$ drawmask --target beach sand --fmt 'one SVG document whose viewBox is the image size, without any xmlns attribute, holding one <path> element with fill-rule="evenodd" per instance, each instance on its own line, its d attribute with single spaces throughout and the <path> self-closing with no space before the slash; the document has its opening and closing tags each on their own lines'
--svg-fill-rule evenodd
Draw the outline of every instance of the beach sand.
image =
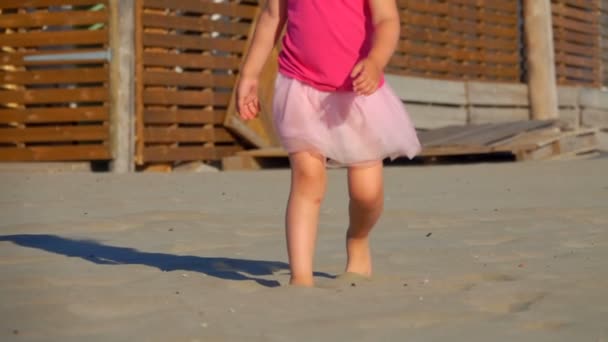
<svg viewBox="0 0 608 342">
<path fill-rule="evenodd" d="M 2 173 L 0 183 L 0 341 L 520 341 L 579 341 L 608 342 L 608 159 L 570 162 L 519 163 L 429 167 L 386 167 L 386 210 L 373 235 L 374 277 L 370 281 L 347 277 L 332 279 L 341 273 L 345 264 L 344 243 L 347 208 L 345 171 L 330 170 L 328 196 L 323 204 L 315 264 L 317 288 L 289 288 L 282 218 L 290 179 L 288 170 L 248 172 L 115 175 L 98 173 Z"/>
</svg>

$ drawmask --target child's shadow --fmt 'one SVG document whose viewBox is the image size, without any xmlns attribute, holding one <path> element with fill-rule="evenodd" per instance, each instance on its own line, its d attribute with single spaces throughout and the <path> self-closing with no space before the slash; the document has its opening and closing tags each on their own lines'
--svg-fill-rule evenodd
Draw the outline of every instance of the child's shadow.
<svg viewBox="0 0 608 342">
<path fill-rule="evenodd" d="M 24 234 L 8 235 L 0 236 L 0 241 L 10 241 L 21 246 L 40 249 L 45 251 L 72 257 L 78 257 L 97 264 L 137 264 L 155 267 L 164 271 L 182 270 L 203 273 L 207 275 L 227 280 L 252 280 L 265 287 L 276 287 L 281 285 L 278 281 L 259 278 L 259 276 L 273 275 L 277 271 L 289 269 L 287 263 L 275 261 L 249 260 L 218 257 L 183 256 L 163 253 L 155 253 L 145 252 L 130 248 L 105 245 L 92 240 L 74 240 L 54 235 L 38 234 L 34 235 Z M 318 276 L 333 278 L 330 274 L 323 273 L 314 273 Z"/>
</svg>

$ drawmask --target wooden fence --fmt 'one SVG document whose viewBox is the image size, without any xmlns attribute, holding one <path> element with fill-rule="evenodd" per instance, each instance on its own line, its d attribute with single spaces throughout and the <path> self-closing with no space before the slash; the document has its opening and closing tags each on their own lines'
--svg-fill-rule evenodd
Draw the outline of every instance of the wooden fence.
<svg viewBox="0 0 608 342">
<path fill-rule="evenodd" d="M 601 74 L 603 86 L 608 86 L 608 0 L 600 0 L 600 16 L 599 20 L 600 26 L 600 44 L 602 60 L 601 59 L 602 70 Z"/>
<path fill-rule="evenodd" d="M 0 160 L 111 160 L 115 157 L 111 148 L 110 125 L 117 115 L 133 115 L 135 151 L 127 154 L 139 165 L 197 160 L 218 160 L 249 146 L 273 146 L 277 143 L 270 132 L 269 113 L 263 115 L 264 120 L 244 124 L 234 116 L 232 97 L 239 66 L 260 9 L 258 1 L 221 0 L 135 0 L 135 86 L 135 112 L 116 113 L 112 108 L 111 76 L 109 62 L 109 0 L 0 0 Z M 398 0 L 402 23 L 401 41 L 387 73 L 443 80 L 446 89 L 465 89 L 455 103 L 413 102 L 409 106 L 421 127 L 431 127 L 446 120 L 465 124 L 526 117 L 529 110 L 525 80 L 525 55 L 521 0 Z M 606 38 L 608 23 L 608 0 L 552 0 L 557 73 L 559 84 L 596 87 L 608 83 L 608 45 Z M 277 68 L 269 63 L 261 91 L 266 104 L 272 95 L 271 76 Z M 477 89 L 482 93 L 496 88 L 512 99 L 505 103 L 493 96 L 479 99 L 467 93 Z M 573 102 L 564 107 L 577 114 L 579 104 Z M 448 80 L 465 82 L 455 87 Z M 491 82 L 487 89 L 478 81 Z"/>
<path fill-rule="evenodd" d="M 552 4 L 556 69 L 558 85 L 583 85 L 597 87 L 602 83 L 602 75 L 600 70 L 602 58 L 602 54 L 600 50 L 600 10 L 599 5 L 601 0 L 552 0 Z"/>
<path fill-rule="evenodd" d="M 137 99 L 136 130 L 137 137 L 136 160 L 138 164 L 194 160 L 216 160 L 240 150 L 241 146 L 223 124 L 243 52 L 252 28 L 251 24 L 259 11 L 256 3 L 245 4 L 238 1 L 228 1 L 221 3 L 191 0 L 138 0 L 136 4 Z"/>
<path fill-rule="evenodd" d="M 0 160 L 87 160 L 110 159 L 109 134 L 109 72 L 106 52 L 108 47 L 108 21 L 107 0 L 1 0 L 0 8 Z"/>
<path fill-rule="evenodd" d="M 401 40 L 396 53 L 389 65 L 388 72 L 395 74 L 445 79 L 466 80 L 485 80 L 515 82 L 520 82 L 521 74 L 521 58 L 520 53 L 521 31 L 519 26 L 520 12 L 518 1 L 508 0 L 481 1 L 475 0 L 452 0 L 448 1 L 426 0 L 398 0 L 402 24 Z"/>
</svg>

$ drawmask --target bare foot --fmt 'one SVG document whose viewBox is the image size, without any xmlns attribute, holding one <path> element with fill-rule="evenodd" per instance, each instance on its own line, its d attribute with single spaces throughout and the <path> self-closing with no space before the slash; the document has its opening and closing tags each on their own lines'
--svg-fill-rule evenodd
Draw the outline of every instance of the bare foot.
<svg viewBox="0 0 608 342">
<path fill-rule="evenodd" d="M 360 238 L 348 237 L 347 235 L 347 261 L 346 272 L 359 274 L 367 277 L 371 277 L 372 271 L 371 256 L 369 244 L 369 237 Z"/>
<path fill-rule="evenodd" d="M 312 277 L 291 277 L 290 280 L 289 284 L 290 286 L 301 287 L 314 287 L 314 281 Z"/>
</svg>

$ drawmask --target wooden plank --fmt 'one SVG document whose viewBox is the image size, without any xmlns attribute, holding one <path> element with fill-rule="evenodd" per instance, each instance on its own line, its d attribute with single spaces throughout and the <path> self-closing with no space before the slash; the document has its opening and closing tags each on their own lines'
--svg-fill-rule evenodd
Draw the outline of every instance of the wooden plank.
<svg viewBox="0 0 608 342">
<path fill-rule="evenodd" d="M 107 23 L 108 19 L 108 15 L 107 11 L 71 11 L 70 10 L 57 12 L 38 12 L 11 14 L 4 14 L 0 15 L 0 28 L 24 28 L 48 26 L 64 26 L 91 25 L 99 23 Z"/>
<path fill-rule="evenodd" d="M 247 150 L 238 152 L 237 155 L 241 156 L 262 157 L 288 157 L 288 152 L 281 147 L 268 147 L 270 148 L 257 149 Z"/>
<path fill-rule="evenodd" d="M 144 122 L 147 124 L 161 124 L 176 123 L 199 124 L 219 124 L 223 123 L 225 115 L 225 111 L 199 110 L 191 110 L 159 109 L 154 109 L 150 108 L 144 110 Z"/>
<path fill-rule="evenodd" d="M 465 83 L 456 81 L 443 81 L 414 77 L 399 76 L 387 74 L 385 80 L 402 100 L 408 102 L 418 102 L 442 104 L 465 105 L 467 103 Z"/>
<path fill-rule="evenodd" d="M 110 152 L 107 146 L 101 145 L 66 145 L 64 146 L 39 146 L 22 148 L 12 147 L 0 147 L 0 161 L 53 161 L 106 160 L 110 159 Z"/>
<path fill-rule="evenodd" d="M 146 146 L 144 150 L 144 162 L 156 162 L 179 161 L 202 160 L 220 160 L 225 157 L 233 155 L 242 149 L 240 146 L 232 145 L 230 146 L 215 146 L 211 147 L 201 146 L 176 147 L 162 146 Z"/>
<path fill-rule="evenodd" d="M 451 107 L 414 104 L 407 104 L 406 107 L 408 113 L 416 128 L 423 129 L 431 129 L 438 128 L 450 125 L 466 125 L 467 121 L 467 110 L 463 107 Z"/>
<path fill-rule="evenodd" d="M 5 124 L 11 124 L 20 123 L 24 124 L 31 123 L 51 123 L 74 122 L 84 122 L 109 121 L 109 112 L 108 107 L 85 107 L 71 108 L 63 107 L 61 108 L 38 108 L 16 109 L 0 109 L 0 123 Z"/>
<path fill-rule="evenodd" d="M 170 143 L 177 142 L 181 143 L 186 142 L 235 142 L 234 137 L 224 128 L 218 127 L 214 128 L 192 127 L 146 127 L 144 130 L 144 140 L 148 143 Z"/>
<path fill-rule="evenodd" d="M 592 23 L 579 21 L 575 20 L 571 20 L 560 16 L 554 16 L 553 19 L 554 26 L 558 26 L 570 31 L 578 32 L 593 35 L 598 35 L 598 26 Z M 592 18 L 596 18 L 593 15 Z"/>
<path fill-rule="evenodd" d="M 86 64 L 88 65 L 106 63 L 106 59 L 103 57 L 99 57 L 99 59 L 92 59 L 88 58 L 79 60 L 70 59 L 69 61 L 62 60 L 38 61 L 25 60 L 26 57 L 30 57 L 45 55 L 61 55 L 79 53 L 99 52 L 99 49 L 71 49 L 69 50 L 56 50 L 29 52 L 22 52 L 0 53 L 0 64 L 16 66 L 53 65 L 70 65 L 70 66 L 82 64 Z"/>
<path fill-rule="evenodd" d="M 167 29 L 193 31 L 194 32 L 216 32 L 224 34 L 245 36 L 248 34 L 250 27 L 250 23 L 220 21 L 207 18 L 203 18 L 180 16 L 172 16 L 150 13 L 144 13 L 142 21 L 145 27 L 150 27 Z"/>
<path fill-rule="evenodd" d="M 524 12 L 525 38 L 527 49 L 528 85 L 530 96 L 531 116 L 535 119 L 550 119 L 559 117 L 557 97 L 554 42 L 552 26 L 551 5 L 551 0 L 524 0 Z"/>
<path fill-rule="evenodd" d="M 608 110 L 608 91 L 603 91 L 599 89 L 585 88 L 581 88 L 579 102 L 582 107 L 586 107 L 598 109 L 603 109 Z"/>
<path fill-rule="evenodd" d="M 110 46 L 112 57 L 110 63 L 110 107 L 111 111 L 110 130 L 110 144 L 113 158 L 110 164 L 110 170 L 114 173 L 126 173 L 135 171 L 134 157 L 135 153 L 135 120 L 134 116 L 135 104 L 135 31 L 134 22 L 135 10 L 133 1 L 110 0 L 110 12 L 111 16 L 110 29 Z"/>
<path fill-rule="evenodd" d="M 146 104 L 171 105 L 191 105 L 201 106 L 212 105 L 227 106 L 230 99 L 230 93 L 224 93 L 212 92 L 208 90 L 200 91 L 179 91 L 160 89 L 145 89 L 143 92 L 143 103 Z"/>
<path fill-rule="evenodd" d="M 23 8 L 37 8 L 55 6 L 64 6 L 68 5 L 79 6 L 93 6 L 98 4 L 102 4 L 107 5 L 109 0 L 3 0 L 0 3 L 0 8 L 4 9 Z"/>
<path fill-rule="evenodd" d="M 109 96 L 109 92 L 107 88 L 81 88 L 79 89 L 55 89 L 33 90 L 12 90 L 0 91 L 0 103 L 40 104 L 89 102 L 104 102 L 108 100 Z"/>
<path fill-rule="evenodd" d="M 557 86 L 558 98 L 558 105 L 561 107 L 578 107 L 579 103 L 580 87 L 566 86 Z"/>
<path fill-rule="evenodd" d="M 603 128 L 608 128 L 608 109 L 583 108 L 581 112 L 581 121 L 582 125 L 587 126 Z"/>
<path fill-rule="evenodd" d="M 213 74 L 201 72 L 186 72 L 164 71 L 144 71 L 143 78 L 143 83 L 147 85 L 181 86 L 224 88 L 230 88 L 234 87 L 237 78 L 233 75 L 227 75 Z"/>
<path fill-rule="evenodd" d="M 143 137 L 145 125 L 144 118 L 144 112 L 145 106 L 143 100 L 144 82 L 143 84 L 144 72 L 143 55 L 144 51 L 143 46 L 143 32 L 144 28 L 143 21 L 143 15 L 144 11 L 143 6 L 143 0 L 134 0 L 134 13 L 135 11 L 134 20 L 135 32 L 134 36 L 135 52 L 135 117 L 135 137 Z M 144 164 L 144 153 L 145 141 L 140 138 L 135 138 L 135 163 L 140 166 Z"/>
<path fill-rule="evenodd" d="M 143 40 L 144 47 L 161 47 L 200 50 L 215 50 L 236 53 L 242 53 L 245 45 L 245 41 L 239 40 L 216 38 L 209 38 L 190 35 L 166 34 L 144 33 Z"/>
<path fill-rule="evenodd" d="M 461 145 L 484 146 L 500 146 L 502 141 L 506 141 L 515 136 L 524 132 L 546 128 L 554 125 L 554 121 L 536 121 L 522 120 L 524 121 L 508 122 L 497 124 L 493 124 L 487 128 L 470 134 L 463 135 L 456 140 L 452 140 L 452 143 Z"/>
<path fill-rule="evenodd" d="M 182 54 L 153 52 L 143 52 L 143 64 L 147 66 L 161 66 L 174 67 L 178 66 L 186 68 L 217 69 L 238 69 L 240 63 L 240 59 L 236 57 L 222 56 L 215 56 L 181 53 Z"/>
<path fill-rule="evenodd" d="M 519 68 L 514 65 L 497 65 L 489 66 L 471 63 L 466 63 L 455 62 L 448 59 L 439 61 L 419 58 L 420 57 L 394 55 L 391 59 L 389 65 L 389 69 L 394 68 L 405 67 L 414 69 L 428 71 L 445 72 L 452 76 L 457 75 L 456 79 L 462 80 L 461 75 L 470 75 L 469 79 L 472 78 L 477 79 L 483 76 L 487 79 L 491 77 L 499 77 L 508 78 L 514 80 L 518 80 L 519 74 Z"/>
<path fill-rule="evenodd" d="M 178 10 L 196 13 L 207 14 L 218 14 L 231 17 L 235 17 L 248 19 L 252 19 L 256 16 L 257 6 L 246 5 L 232 2 L 228 3 L 215 3 L 210 1 L 190 0 L 144 0 L 143 4 L 145 8 L 165 9 Z"/>
<path fill-rule="evenodd" d="M 104 67 L 100 68 L 81 68 L 71 69 L 49 70 L 17 71 L 0 71 L 0 83 L 7 84 L 32 85 L 35 84 L 55 84 L 70 83 L 74 84 L 79 83 L 96 83 L 109 81 L 109 70 Z"/>
<path fill-rule="evenodd" d="M 5 143 L 9 143 L 48 142 L 83 141 L 103 141 L 109 139 L 109 127 L 100 125 L 89 126 L 65 126 L 43 127 L 11 128 L 0 128 L 0 142 Z"/>
<path fill-rule="evenodd" d="M 501 64 L 516 65 L 519 61 L 520 57 L 518 53 L 513 51 L 502 52 L 490 51 L 466 50 L 437 45 L 430 45 L 426 43 L 403 41 L 398 45 L 396 52 L 400 52 L 406 55 L 418 55 L 426 57 L 444 58 L 456 61 L 484 62 L 486 63 Z"/>
<path fill-rule="evenodd" d="M 565 129 L 576 129 L 580 127 L 581 123 L 581 114 L 579 108 L 571 108 L 568 107 L 564 108 L 559 108 L 559 119 Z"/>
<path fill-rule="evenodd" d="M 403 40 L 415 43 L 423 43 L 437 45 L 442 45 L 448 48 L 486 48 L 501 51 L 513 52 L 520 45 L 517 39 L 497 39 L 494 37 L 485 37 L 477 35 L 472 40 L 471 37 L 449 31 L 440 31 L 432 29 L 422 28 L 418 26 L 402 25 L 400 35 Z"/>
<path fill-rule="evenodd" d="M 558 141 L 558 148 L 559 154 L 563 154 L 575 152 L 588 151 L 595 150 L 598 146 L 598 142 L 595 130 L 585 131 L 576 132 L 576 134 L 568 134 L 561 137 Z"/>
<path fill-rule="evenodd" d="M 470 34 L 473 35 L 483 33 L 484 35 L 502 38 L 517 39 L 519 33 L 515 26 L 511 27 L 488 25 L 483 22 L 469 21 L 464 21 L 459 18 L 447 17 L 449 16 L 441 17 L 405 11 L 401 11 L 400 16 L 402 22 L 410 25 L 431 27 L 437 30 L 450 30 L 454 32 Z"/>
<path fill-rule="evenodd" d="M 508 106 L 529 106 L 529 97 L 527 85 L 523 84 L 506 83 L 466 81 L 468 103 L 474 105 Z M 515 115 L 516 117 L 520 117 L 520 115 Z"/>
<path fill-rule="evenodd" d="M 4 34 L 0 35 L 0 46 L 19 47 L 35 47 L 44 46 L 67 45 L 78 45 L 76 44 L 89 45 L 104 44 L 108 42 L 108 29 L 102 29 L 100 30 L 91 31 L 85 30 L 79 30 L 52 32 L 32 32 L 22 33 Z"/>
<path fill-rule="evenodd" d="M 530 110 L 527 108 L 507 108 L 485 107 L 469 107 L 469 124 L 494 123 L 503 123 L 530 119 Z"/>
</svg>

